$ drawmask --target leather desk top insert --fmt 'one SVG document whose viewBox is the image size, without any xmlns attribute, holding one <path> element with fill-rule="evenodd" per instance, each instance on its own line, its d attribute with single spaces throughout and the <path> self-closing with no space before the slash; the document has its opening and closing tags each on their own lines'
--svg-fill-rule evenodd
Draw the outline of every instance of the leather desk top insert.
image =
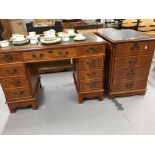
<svg viewBox="0 0 155 155">
<path fill-rule="evenodd" d="M 38 93 L 41 86 L 40 82 L 40 78 L 38 72 L 38 62 L 46 62 L 56 60 L 73 59 L 73 74 L 74 82 L 76 86 L 79 98 L 79 102 L 82 103 L 85 98 L 90 99 L 96 97 L 100 100 L 103 100 L 103 91 L 104 93 L 103 84 L 104 86 L 103 79 L 103 74 L 105 51 L 105 40 L 94 34 L 85 34 L 87 40 L 83 41 L 75 41 L 72 39 L 68 42 L 61 42 L 56 44 L 46 45 L 41 44 L 33 45 L 29 45 L 16 46 L 12 45 L 6 48 L 0 48 L 0 82 L 2 86 L 10 112 L 14 112 L 18 108 L 30 106 L 34 109 L 38 109 L 37 99 Z"/>
</svg>

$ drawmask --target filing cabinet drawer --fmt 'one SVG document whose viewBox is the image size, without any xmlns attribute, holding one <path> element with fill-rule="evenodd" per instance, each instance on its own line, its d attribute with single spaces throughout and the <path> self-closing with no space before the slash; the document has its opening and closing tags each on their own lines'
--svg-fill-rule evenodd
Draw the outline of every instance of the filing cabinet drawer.
<svg viewBox="0 0 155 155">
<path fill-rule="evenodd" d="M 93 46 L 79 47 L 78 50 L 81 54 L 82 55 L 87 55 L 85 56 L 97 54 L 99 53 L 102 53 L 102 55 L 105 51 L 105 46 L 104 45 L 102 46 L 97 45 L 95 46 L 96 45 Z"/>
<path fill-rule="evenodd" d="M 130 67 L 134 67 L 143 66 L 150 65 L 150 64 L 152 60 L 152 53 L 151 55 L 147 55 L 139 56 L 131 57 L 119 58 L 115 58 L 114 68 L 121 68 Z"/>
<path fill-rule="evenodd" d="M 81 58 L 78 60 L 78 64 L 77 65 L 79 66 L 77 66 L 79 70 L 95 69 L 101 69 L 103 66 L 103 56 L 91 56 L 93 57 Z"/>
<path fill-rule="evenodd" d="M 17 53 L 10 53 L 6 54 L 0 54 L 0 63 L 5 63 L 18 61 L 22 61 L 22 55 Z"/>
<path fill-rule="evenodd" d="M 152 54 L 152 49 L 151 51 L 150 46 L 151 42 L 147 42 L 148 41 L 144 42 L 133 42 L 129 43 L 117 44 L 116 47 L 116 53 L 115 51 L 116 57 L 119 56 L 135 55 L 140 54 L 147 54 L 151 52 Z"/>
<path fill-rule="evenodd" d="M 78 76 L 80 80 L 88 80 L 98 78 L 102 78 L 103 76 L 103 70 L 101 69 L 98 69 L 94 70 L 90 70 L 82 71 L 78 72 Z"/>
<path fill-rule="evenodd" d="M 3 88 L 4 89 L 11 89 L 16 88 L 27 87 L 29 84 L 28 79 L 25 77 L 21 78 L 17 78 L 3 79 L 0 81 Z"/>
<path fill-rule="evenodd" d="M 10 65 L 6 64 L 8 65 L 3 66 L 5 65 L 0 65 L 0 77 L 4 78 L 3 77 L 15 76 L 26 75 L 25 69 L 24 65 L 18 65 L 20 64 L 16 65 Z"/>
<path fill-rule="evenodd" d="M 147 84 L 146 81 L 147 80 L 142 79 L 144 80 L 131 80 L 120 82 L 114 82 L 113 84 L 112 91 L 118 92 L 131 91 L 132 90 L 145 89 Z"/>
<path fill-rule="evenodd" d="M 114 81 L 118 81 L 123 79 L 127 79 L 140 78 L 144 78 L 145 76 L 145 79 L 148 75 L 149 71 L 149 66 L 144 66 L 146 67 L 132 68 L 119 69 L 115 69 L 114 71 L 114 75 L 113 79 Z"/>
<path fill-rule="evenodd" d="M 81 92 L 90 91 L 103 89 L 102 83 L 102 79 L 98 80 L 94 80 L 86 82 L 82 82 L 78 83 L 80 84 L 80 88 L 79 86 Z"/>
<path fill-rule="evenodd" d="M 14 89 L 6 91 L 4 91 L 5 95 L 7 99 L 7 100 L 22 99 L 32 97 L 31 92 L 29 88 L 24 88 L 26 89 Z"/>
</svg>

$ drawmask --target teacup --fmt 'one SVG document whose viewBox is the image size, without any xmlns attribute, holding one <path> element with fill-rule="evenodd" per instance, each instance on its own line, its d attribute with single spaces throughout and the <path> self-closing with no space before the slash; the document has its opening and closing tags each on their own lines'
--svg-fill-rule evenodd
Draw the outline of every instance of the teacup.
<svg viewBox="0 0 155 155">
<path fill-rule="evenodd" d="M 44 33 L 43 31 L 45 38 L 54 38 L 55 36 L 55 32 L 49 31 L 45 31 Z"/>
<path fill-rule="evenodd" d="M 29 32 L 30 39 L 31 38 L 32 38 L 36 36 L 36 32 L 32 31 L 34 32 Z"/>
<path fill-rule="evenodd" d="M 69 35 L 70 35 L 75 33 L 75 29 L 68 29 L 67 31 Z"/>
<path fill-rule="evenodd" d="M 76 34 L 76 38 L 80 39 L 84 37 L 85 36 L 81 33 L 77 33 L 79 34 Z"/>
<path fill-rule="evenodd" d="M 9 40 L 2 40 L 4 41 L 0 41 L 0 47 L 8 47 L 9 45 Z"/>
<path fill-rule="evenodd" d="M 70 39 L 68 34 L 64 34 L 63 36 L 62 34 L 62 41 L 69 41 Z"/>
<path fill-rule="evenodd" d="M 32 37 L 34 38 L 30 38 L 30 43 L 33 44 L 37 44 L 38 42 L 38 38 L 36 37 Z"/>
</svg>

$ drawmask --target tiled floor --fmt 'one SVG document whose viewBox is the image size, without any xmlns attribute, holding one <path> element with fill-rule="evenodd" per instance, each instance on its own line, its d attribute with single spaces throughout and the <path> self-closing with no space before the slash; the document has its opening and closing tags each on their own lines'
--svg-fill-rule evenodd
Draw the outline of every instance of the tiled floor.
<svg viewBox="0 0 155 155">
<path fill-rule="evenodd" d="M 1 90 L 0 93 L 0 133 L 3 134 L 155 134 L 155 72 L 152 71 L 153 65 L 152 65 L 148 81 L 147 92 L 145 96 L 138 96 L 126 97 L 118 98 L 114 101 L 109 100 L 107 97 L 102 101 L 93 100 L 85 101 L 84 104 L 78 104 L 78 99 L 75 87 L 73 83 L 72 74 L 71 72 L 58 73 L 42 75 L 42 82 L 43 88 L 40 93 L 39 103 L 40 105 L 39 109 L 36 111 L 29 109 L 19 110 L 14 114 L 10 114 L 7 107 L 5 103 L 5 99 Z"/>
</svg>

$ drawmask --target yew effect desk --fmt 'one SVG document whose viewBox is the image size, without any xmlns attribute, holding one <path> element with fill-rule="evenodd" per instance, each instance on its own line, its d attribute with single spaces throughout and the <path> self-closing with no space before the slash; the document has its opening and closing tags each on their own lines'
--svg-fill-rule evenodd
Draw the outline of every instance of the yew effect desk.
<svg viewBox="0 0 155 155">
<path fill-rule="evenodd" d="M 103 100 L 103 91 L 104 93 L 103 84 L 103 74 L 105 51 L 105 40 L 101 38 L 94 34 L 86 34 L 86 41 L 75 41 L 71 39 L 69 42 L 62 42 L 57 44 L 47 45 L 40 45 L 42 44 L 35 45 L 11 46 L 7 48 L 0 48 L 0 81 L 6 98 L 6 102 L 9 108 L 10 112 L 15 112 L 16 108 L 31 106 L 34 110 L 38 108 L 37 99 L 38 93 L 41 86 L 40 79 L 38 72 L 38 63 L 43 62 L 58 60 L 71 59 L 73 60 L 73 72 L 74 82 L 76 86 L 79 98 L 79 102 L 82 103 L 84 98 L 90 98 L 97 97 L 101 100 Z"/>
</svg>

